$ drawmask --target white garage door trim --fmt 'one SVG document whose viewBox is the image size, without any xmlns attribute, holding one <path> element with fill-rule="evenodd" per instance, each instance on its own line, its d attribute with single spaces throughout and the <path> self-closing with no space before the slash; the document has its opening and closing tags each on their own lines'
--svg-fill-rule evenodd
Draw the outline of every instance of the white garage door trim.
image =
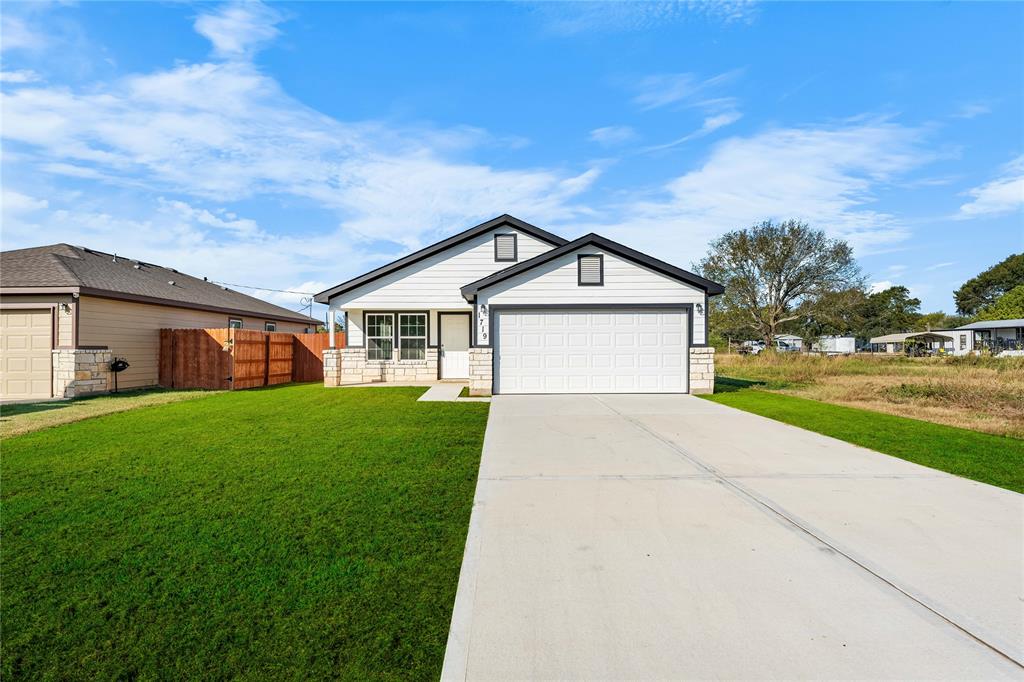
<svg viewBox="0 0 1024 682">
<path fill-rule="evenodd" d="M 54 308 L 44 303 L 6 305 L 0 308 L 0 375 L 0 400 L 11 401 L 36 400 L 52 398 L 53 371 L 52 366 L 52 352 L 55 345 L 55 329 Z M 11 381 L 16 385 L 23 385 L 23 390 L 8 394 L 7 389 Z M 12 325 L 12 317 L 26 317 Z"/>
<path fill-rule="evenodd" d="M 692 303 L 681 304 L 579 304 L 575 305 L 491 306 L 490 316 L 491 338 L 494 345 L 492 364 L 492 388 L 494 393 L 689 393 L 689 350 L 692 346 Z M 532 340 L 540 355 L 533 359 L 537 372 L 522 372 L 523 367 L 506 364 L 503 371 L 502 360 L 522 364 L 528 355 L 509 351 L 510 345 L 502 346 L 504 334 L 506 344 L 523 344 L 526 334 L 513 327 L 502 328 L 503 319 L 509 324 L 531 323 L 538 326 L 533 334 L 544 334 L 544 325 L 548 326 L 551 336 Z M 595 372 L 597 356 L 592 350 L 604 343 L 611 353 L 599 367 L 607 368 L 607 373 Z M 664 316 L 679 316 L 678 336 L 669 335 Z M 632 335 L 616 334 L 616 325 L 622 325 L 624 314 L 633 316 L 627 323 Z M 550 344 L 565 350 L 561 353 L 549 353 Z M 682 373 L 666 372 L 666 367 L 679 367 Z M 616 347 L 624 347 L 631 352 L 615 354 Z M 649 333 L 644 335 L 642 327 L 650 323 Z M 648 346 L 656 351 L 644 354 L 643 347 Z M 573 347 L 587 350 L 582 353 L 572 353 Z M 540 316 L 531 320 L 531 313 Z M 573 368 L 573 361 L 581 364 Z"/>
</svg>

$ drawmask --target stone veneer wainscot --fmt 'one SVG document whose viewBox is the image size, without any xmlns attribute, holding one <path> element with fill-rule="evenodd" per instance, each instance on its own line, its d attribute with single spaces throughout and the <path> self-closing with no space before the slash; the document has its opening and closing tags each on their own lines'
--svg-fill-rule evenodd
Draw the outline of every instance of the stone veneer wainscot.
<svg viewBox="0 0 1024 682">
<path fill-rule="evenodd" d="M 111 385 L 111 373 L 110 366 L 112 359 L 112 351 L 100 349 L 57 349 L 52 351 L 53 397 L 58 398 L 74 398 L 97 393 L 109 392 Z"/>
<path fill-rule="evenodd" d="M 425 360 L 419 361 L 400 361 L 396 359 L 381 361 L 366 360 L 366 348 L 324 349 L 324 382 L 327 387 L 379 382 L 423 382 L 436 381 L 438 377 L 438 348 L 427 348 Z"/>
<path fill-rule="evenodd" d="M 709 394 L 714 392 L 714 359 L 715 349 L 711 347 L 692 347 L 689 349 L 690 359 L 689 392 L 693 394 Z"/>
</svg>

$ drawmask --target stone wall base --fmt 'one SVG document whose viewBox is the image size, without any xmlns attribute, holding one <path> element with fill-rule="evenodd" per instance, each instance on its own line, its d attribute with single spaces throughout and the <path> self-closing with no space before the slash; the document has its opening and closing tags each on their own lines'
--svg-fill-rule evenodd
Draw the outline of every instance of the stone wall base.
<svg viewBox="0 0 1024 682">
<path fill-rule="evenodd" d="M 58 398 L 74 398 L 92 394 L 109 392 L 112 386 L 112 373 L 110 369 L 112 354 L 110 350 L 56 349 L 52 351 L 53 387 L 53 397 Z"/>
<path fill-rule="evenodd" d="M 324 384 L 329 387 L 380 382 L 425 382 L 438 380 L 438 348 L 427 348 L 425 360 L 419 361 L 400 361 L 397 357 L 397 349 L 393 358 L 387 361 L 367 361 L 365 348 L 343 348 L 324 350 Z"/>
<path fill-rule="evenodd" d="M 694 394 L 710 394 L 714 392 L 714 359 L 715 349 L 711 347 L 692 347 L 689 350 L 690 362 L 689 393 Z"/>
<path fill-rule="evenodd" d="M 493 350 L 489 347 L 469 348 L 469 395 L 474 396 L 490 396 L 492 391 Z"/>
</svg>

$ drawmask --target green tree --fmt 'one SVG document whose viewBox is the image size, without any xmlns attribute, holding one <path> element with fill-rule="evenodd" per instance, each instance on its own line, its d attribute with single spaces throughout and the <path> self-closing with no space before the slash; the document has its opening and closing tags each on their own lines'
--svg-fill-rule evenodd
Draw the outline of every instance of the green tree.
<svg viewBox="0 0 1024 682">
<path fill-rule="evenodd" d="M 749 228 L 730 232 L 711 243 L 709 253 L 697 266 L 703 275 L 724 285 L 725 293 L 715 301 L 724 319 L 741 328 L 750 330 L 759 335 L 770 349 L 781 324 L 800 319 L 802 315 L 815 315 L 828 293 L 863 286 L 863 279 L 850 247 L 845 241 L 826 238 L 823 231 L 814 229 L 802 222 L 790 220 L 779 224 L 767 221 Z"/>
<path fill-rule="evenodd" d="M 1024 253 L 1012 255 L 964 283 L 954 294 L 957 310 L 961 315 L 974 316 L 995 302 L 998 298 L 1017 286 L 1024 284 Z"/>
<path fill-rule="evenodd" d="M 890 333 L 911 331 L 920 316 L 920 300 L 911 296 L 908 288 L 904 286 L 894 286 L 867 296 L 859 312 L 862 322 L 856 335 L 863 340 Z"/>
<path fill-rule="evenodd" d="M 862 288 L 854 287 L 836 291 L 827 292 L 814 301 L 812 306 L 802 306 L 798 311 L 801 317 L 798 324 L 791 330 L 810 342 L 823 336 L 836 335 L 845 335 L 857 332 L 864 324 L 864 313 L 868 297 Z"/>
<path fill-rule="evenodd" d="M 1004 294 L 993 303 L 985 308 L 978 316 L 978 320 L 1024 319 L 1024 285 L 1019 285 Z"/>
<path fill-rule="evenodd" d="M 954 315 L 949 315 L 941 311 L 929 313 L 920 315 L 913 325 L 913 331 L 921 331 L 945 329 L 953 329 L 969 322 L 971 318 Z"/>
</svg>

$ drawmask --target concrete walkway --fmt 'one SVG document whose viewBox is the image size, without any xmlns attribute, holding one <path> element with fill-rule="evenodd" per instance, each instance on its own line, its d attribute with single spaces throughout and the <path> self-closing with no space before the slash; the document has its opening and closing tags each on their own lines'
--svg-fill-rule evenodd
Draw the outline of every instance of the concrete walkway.
<svg viewBox="0 0 1024 682">
<path fill-rule="evenodd" d="M 456 401 L 465 385 L 461 383 L 435 383 L 417 400 L 422 401 Z"/>
<path fill-rule="evenodd" d="M 492 402 L 475 500 L 442 679 L 791 679 L 836 678 L 889 679 L 1024 679 L 1024 496 L 955 477 L 690 396 L 498 396 Z"/>
</svg>

